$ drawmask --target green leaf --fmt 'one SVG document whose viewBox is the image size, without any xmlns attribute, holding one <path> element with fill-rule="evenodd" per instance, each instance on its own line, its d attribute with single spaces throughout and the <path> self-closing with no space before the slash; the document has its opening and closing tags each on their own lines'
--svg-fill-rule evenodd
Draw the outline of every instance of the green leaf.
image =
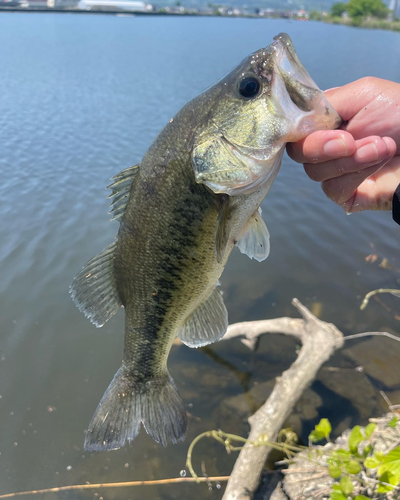
<svg viewBox="0 0 400 500">
<path fill-rule="evenodd" d="M 349 437 L 349 447 L 351 452 L 353 453 L 357 453 L 358 451 L 358 444 L 365 439 L 361 432 L 360 427 L 360 426 L 356 425 L 352 430 Z"/>
<path fill-rule="evenodd" d="M 378 473 L 381 474 L 387 471 L 395 475 L 400 475 L 400 447 L 398 447 L 393 450 L 389 452 L 386 456 L 383 457 L 382 463 L 379 469 Z"/>
<path fill-rule="evenodd" d="M 330 494 L 330 500 L 347 500 L 347 497 L 340 491 L 332 491 Z"/>
<path fill-rule="evenodd" d="M 369 444 L 365 446 L 363 452 L 363 456 L 366 457 L 367 457 L 372 450 L 372 446 Z"/>
<path fill-rule="evenodd" d="M 365 429 L 365 434 L 368 439 L 372 434 L 376 428 L 376 424 L 375 423 L 371 423 L 367 425 Z"/>
<path fill-rule="evenodd" d="M 320 421 L 315 427 L 313 431 L 310 433 L 309 438 L 312 442 L 316 442 L 321 440 L 324 439 L 328 439 L 332 429 L 331 425 L 328 419 L 324 418 L 320 420 Z"/>
<path fill-rule="evenodd" d="M 394 416 L 388 424 L 391 428 L 394 428 L 396 425 L 398 421 L 398 417 L 396 416 Z"/>
<path fill-rule="evenodd" d="M 390 472 L 387 471 L 380 475 L 378 479 L 383 482 L 386 483 L 393 484 L 394 475 Z M 379 493 L 384 493 L 389 492 L 393 490 L 393 486 L 397 485 L 395 484 L 392 486 L 387 486 L 389 485 L 380 483 L 377 489 L 378 494 Z"/>
<path fill-rule="evenodd" d="M 363 495 L 357 495 L 354 500 L 372 500 L 371 498 Z"/>
<path fill-rule="evenodd" d="M 330 465 L 328 468 L 329 475 L 333 478 L 336 479 L 340 477 L 342 473 L 342 471 L 340 467 L 336 465 Z"/>
<path fill-rule="evenodd" d="M 343 493 L 347 496 L 351 494 L 353 490 L 353 484 L 351 480 L 348 476 L 343 476 L 341 479 L 339 484 L 341 488 Z"/>
<path fill-rule="evenodd" d="M 337 459 L 350 458 L 351 456 L 351 452 L 347 450 L 343 449 L 339 449 L 332 451 L 332 457 L 339 458 Z"/>
<path fill-rule="evenodd" d="M 364 464 L 366 468 L 373 469 L 377 467 L 381 464 L 381 461 L 380 461 L 374 457 L 369 457 L 365 459 Z"/>
<path fill-rule="evenodd" d="M 359 462 L 355 460 L 351 460 L 347 465 L 346 463 L 345 469 L 348 473 L 353 474 L 357 474 L 361 471 L 361 467 Z"/>
<path fill-rule="evenodd" d="M 382 462 L 385 456 L 385 454 L 384 453 L 380 451 L 376 451 L 374 454 L 374 457 L 380 462 Z"/>
</svg>

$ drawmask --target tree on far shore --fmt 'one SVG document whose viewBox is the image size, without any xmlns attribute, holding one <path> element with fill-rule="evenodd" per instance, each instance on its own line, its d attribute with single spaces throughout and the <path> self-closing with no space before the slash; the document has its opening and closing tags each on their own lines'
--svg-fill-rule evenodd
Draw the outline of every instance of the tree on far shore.
<svg viewBox="0 0 400 500">
<path fill-rule="evenodd" d="M 332 5 L 331 10 L 331 15 L 335 17 L 341 17 L 343 14 L 347 9 L 347 7 L 345 3 L 340 2 Z"/>
<path fill-rule="evenodd" d="M 349 2 L 345 5 L 345 9 L 348 13 L 350 17 L 355 18 L 359 18 L 368 16 L 372 16 L 380 18 L 385 18 L 388 14 L 388 9 L 382 0 L 349 0 Z"/>
</svg>

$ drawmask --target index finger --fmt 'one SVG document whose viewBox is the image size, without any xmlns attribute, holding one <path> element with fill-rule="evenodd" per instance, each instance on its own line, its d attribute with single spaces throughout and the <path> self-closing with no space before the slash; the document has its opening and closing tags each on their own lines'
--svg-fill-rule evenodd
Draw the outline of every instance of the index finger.
<svg viewBox="0 0 400 500">
<path fill-rule="evenodd" d="M 350 156 L 356 151 L 356 144 L 352 135 L 346 131 L 340 130 L 326 130 L 324 131 L 318 131 L 311 134 L 301 141 L 287 144 L 287 151 L 290 157 L 295 161 L 299 163 L 320 163 L 331 160 L 335 158 L 341 158 Z"/>
</svg>

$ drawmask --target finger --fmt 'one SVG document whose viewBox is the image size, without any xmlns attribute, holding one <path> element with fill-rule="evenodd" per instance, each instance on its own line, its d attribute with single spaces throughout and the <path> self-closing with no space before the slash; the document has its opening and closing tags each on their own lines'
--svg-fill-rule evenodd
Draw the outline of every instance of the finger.
<svg viewBox="0 0 400 500">
<path fill-rule="evenodd" d="M 370 182 L 364 184 L 362 189 L 360 190 L 360 194 L 364 193 L 364 200 L 366 191 L 369 187 L 369 198 L 379 200 L 380 194 L 378 187 L 386 188 L 384 192 L 393 193 L 397 186 L 396 178 L 400 176 L 400 158 L 396 157 L 390 160 L 386 159 L 379 163 L 371 167 L 366 168 L 361 171 L 351 173 L 322 182 L 322 188 L 327 196 L 348 211 L 362 210 L 367 208 L 356 208 L 365 205 L 356 205 L 355 200 L 359 186 L 362 184 L 370 177 Z M 390 168 L 389 172 L 382 170 L 386 174 L 384 177 L 380 170 L 385 165 L 389 163 Z M 386 200 L 378 203 L 376 200 L 372 205 L 377 209 L 375 205 L 384 206 Z M 388 149 L 393 148 L 393 146 L 388 139 Z M 379 186 L 376 185 L 379 179 Z M 385 179 L 385 184 L 383 184 L 383 179 Z M 392 177 L 388 174 L 391 173 Z"/>
<path fill-rule="evenodd" d="M 371 209 L 379 210 L 390 209 L 393 193 L 400 181 L 400 157 L 393 156 L 396 150 L 396 145 L 391 138 L 385 137 L 382 139 L 386 142 L 389 158 L 371 167 L 365 168 L 364 170 L 347 174 L 322 182 L 322 188 L 326 195 L 349 212 Z"/>
<path fill-rule="evenodd" d="M 349 212 L 354 212 L 368 209 L 371 210 L 391 210 L 392 206 L 392 200 L 394 191 L 400 182 L 400 158 L 396 157 L 384 166 L 375 174 L 366 179 L 357 189 L 352 198 L 346 202 L 345 210 Z"/>
<path fill-rule="evenodd" d="M 320 182 L 365 169 L 386 160 L 387 161 L 395 154 L 396 148 L 395 142 L 391 139 L 386 139 L 375 136 L 366 138 L 355 141 L 357 149 L 354 154 L 349 157 L 336 159 L 319 164 L 305 164 L 304 167 L 307 174 L 312 180 Z"/>
<path fill-rule="evenodd" d="M 367 178 L 375 173 L 383 166 L 384 162 L 365 169 L 360 172 L 351 173 L 322 182 L 322 189 L 327 196 L 336 203 L 343 207 L 347 211 L 349 212 L 354 203 L 353 197 L 354 197 L 357 189 Z"/>
<path fill-rule="evenodd" d="M 366 106 L 389 86 L 390 86 L 390 82 L 378 78 L 370 77 L 366 77 L 343 86 L 327 90 L 325 94 L 329 102 L 336 110 L 344 121 L 350 121 L 362 108 Z"/>
<path fill-rule="evenodd" d="M 347 157 L 352 155 L 356 149 L 355 141 L 351 134 L 342 130 L 328 130 L 326 131 L 318 131 L 311 134 L 301 141 L 296 143 L 289 143 L 287 146 L 287 151 L 290 157 L 295 161 L 301 163 L 320 163 L 337 158 Z"/>
</svg>

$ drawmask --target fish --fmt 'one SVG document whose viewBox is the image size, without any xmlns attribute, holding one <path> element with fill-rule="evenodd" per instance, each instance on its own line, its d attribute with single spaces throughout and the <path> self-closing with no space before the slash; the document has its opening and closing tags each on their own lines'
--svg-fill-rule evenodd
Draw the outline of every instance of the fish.
<svg viewBox="0 0 400 500">
<path fill-rule="evenodd" d="M 281 33 L 266 47 L 251 54 L 226 76 L 185 105 L 165 126 L 147 150 L 139 164 L 126 169 L 115 176 L 111 185 L 111 218 L 120 222 L 117 238 L 101 253 L 89 261 L 73 280 L 70 291 L 75 304 L 97 327 L 101 327 L 123 306 L 125 314 L 125 340 L 122 364 L 102 397 L 85 434 L 84 450 L 99 451 L 118 449 L 134 440 L 142 425 L 150 436 L 160 445 L 175 444 L 184 439 L 187 431 L 187 415 L 184 404 L 168 371 L 167 360 L 173 341 L 177 336 L 187 346 L 196 348 L 218 341 L 225 334 L 228 324 L 228 315 L 218 284 L 229 255 L 235 245 L 243 253 L 261 262 L 269 255 L 269 233 L 261 214 L 260 206 L 278 173 L 286 143 L 301 140 L 315 130 L 332 129 L 340 125 L 340 118 L 299 60 L 289 35 Z"/>
</svg>

